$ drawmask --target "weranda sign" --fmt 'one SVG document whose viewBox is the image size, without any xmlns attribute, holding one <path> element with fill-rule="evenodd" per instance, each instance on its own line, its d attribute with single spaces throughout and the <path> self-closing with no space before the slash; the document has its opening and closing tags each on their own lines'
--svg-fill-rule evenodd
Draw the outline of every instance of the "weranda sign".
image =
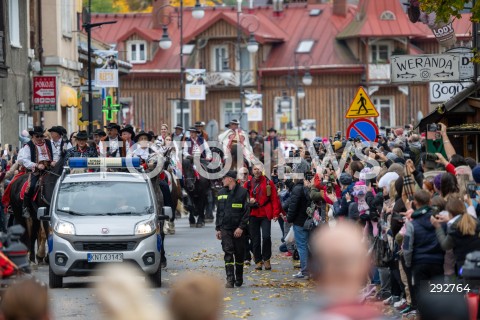
<svg viewBox="0 0 480 320">
<path fill-rule="evenodd" d="M 391 81 L 394 83 L 418 82 L 445 81 L 460 81 L 460 59 L 457 55 L 451 54 L 443 54 L 441 55 L 408 55 L 392 56 L 391 61 Z"/>
</svg>

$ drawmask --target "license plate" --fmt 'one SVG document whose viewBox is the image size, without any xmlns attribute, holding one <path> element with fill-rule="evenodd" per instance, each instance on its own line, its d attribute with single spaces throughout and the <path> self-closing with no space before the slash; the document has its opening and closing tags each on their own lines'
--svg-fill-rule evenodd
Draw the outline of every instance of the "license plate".
<svg viewBox="0 0 480 320">
<path fill-rule="evenodd" d="M 87 259 L 89 263 L 92 262 L 123 262 L 123 253 L 88 253 L 87 255 Z"/>
</svg>

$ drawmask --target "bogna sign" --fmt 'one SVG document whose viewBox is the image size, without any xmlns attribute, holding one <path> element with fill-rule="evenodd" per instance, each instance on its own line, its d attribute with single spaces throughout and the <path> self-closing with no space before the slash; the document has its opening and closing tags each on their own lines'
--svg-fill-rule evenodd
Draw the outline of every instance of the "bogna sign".
<svg viewBox="0 0 480 320">
<path fill-rule="evenodd" d="M 430 82 L 430 103 L 441 103 L 447 101 L 457 94 L 474 83 L 470 82 L 446 83 L 438 82 Z"/>
<path fill-rule="evenodd" d="M 444 54 L 440 55 L 408 55 L 392 56 L 391 61 L 391 81 L 395 83 L 416 82 L 447 81 L 457 81 L 460 79 L 459 64 L 460 59 L 457 55 L 451 54 Z"/>
</svg>

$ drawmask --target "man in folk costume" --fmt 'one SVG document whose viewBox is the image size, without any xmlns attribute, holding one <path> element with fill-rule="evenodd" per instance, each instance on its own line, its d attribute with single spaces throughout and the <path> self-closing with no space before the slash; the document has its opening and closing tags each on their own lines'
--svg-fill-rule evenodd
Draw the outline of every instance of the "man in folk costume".
<svg viewBox="0 0 480 320">
<path fill-rule="evenodd" d="M 240 127 L 240 123 L 237 119 L 233 119 L 229 122 L 229 126 L 226 131 L 219 135 L 218 141 L 222 143 L 224 149 L 225 157 L 229 155 L 233 145 L 235 144 L 239 144 L 243 146 L 243 151 L 244 155 L 251 164 L 255 157 L 254 158 L 252 147 L 250 146 L 249 139 L 247 133 L 243 131 Z"/>
<path fill-rule="evenodd" d="M 24 197 L 23 206 L 24 216 L 29 218 L 30 214 L 29 209 L 31 205 L 32 198 L 34 194 L 37 183 L 43 170 L 50 168 L 53 160 L 53 153 L 51 141 L 45 138 L 43 128 L 39 126 L 35 126 L 33 130 L 28 131 L 32 138 L 20 151 L 18 157 L 18 162 L 26 168 L 27 172 L 30 172 L 28 189 L 25 193 Z"/>
<path fill-rule="evenodd" d="M 100 145 L 100 153 L 102 157 L 126 157 L 126 152 L 125 141 L 119 136 L 120 126 L 115 123 L 111 123 L 106 126 L 107 130 L 107 136 L 101 140 Z"/>
<path fill-rule="evenodd" d="M 134 148 L 131 148 L 129 155 L 133 157 L 140 157 L 142 165 L 146 170 L 147 166 L 147 162 L 150 156 L 156 152 L 151 148 L 151 144 L 150 140 L 152 139 L 152 134 L 142 131 L 141 131 L 135 136 L 135 143 Z"/>
<path fill-rule="evenodd" d="M 270 158 L 272 162 L 272 166 L 276 165 L 278 162 L 278 155 L 277 151 L 279 146 L 279 141 L 277 135 L 277 130 L 272 127 L 268 131 L 268 135 L 265 139 L 265 143 L 266 141 L 270 146 Z"/>
<path fill-rule="evenodd" d="M 171 134 L 172 140 L 172 141 L 176 142 L 180 142 L 184 140 L 185 138 L 184 134 L 183 133 L 184 128 L 180 125 L 182 124 L 177 124 L 174 128 L 175 132 Z"/>
<path fill-rule="evenodd" d="M 200 130 L 200 134 L 199 135 L 206 141 L 210 140 L 209 139 L 208 133 L 204 130 L 205 124 L 206 123 L 202 121 L 198 121 L 195 123 L 195 127 L 199 132 Z"/>
<path fill-rule="evenodd" d="M 98 129 L 93 132 L 93 140 L 95 144 L 96 148 L 98 154 L 100 154 L 100 142 L 102 138 L 106 137 L 106 133 L 101 129 Z"/>
<path fill-rule="evenodd" d="M 97 151 L 95 147 L 88 146 L 87 142 L 88 138 L 88 135 L 86 131 L 79 131 L 76 136 L 77 145 L 76 146 L 71 148 L 66 152 L 65 161 L 68 161 L 70 158 L 75 157 L 98 157 L 98 155 Z"/>
<path fill-rule="evenodd" d="M 125 148 L 126 146 L 127 153 L 134 144 L 135 134 L 134 129 L 131 125 L 127 125 L 122 129 L 120 130 L 120 134 L 122 138 L 125 142 Z"/>
<path fill-rule="evenodd" d="M 190 131 L 190 137 L 186 138 L 184 147 L 183 152 L 184 156 L 200 156 L 201 160 L 210 161 L 212 158 L 212 154 L 208 144 L 200 135 L 200 131 L 195 128 L 196 127 L 192 127 L 187 131 Z"/>
<path fill-rule="evenodd" d="M 47 131 L 51 133 L 50 134 L 52 139 L 51 142 L 53 155 L 52 153 L 53 159 L 52 166 L 56 165 L 55 164 L 60 158 L 64 153 L 66 150 L 66 145 L 64 140 L 62 136 L 63 136 L 63 128 L 59 126 L 54 126 Z"/>
</svg>

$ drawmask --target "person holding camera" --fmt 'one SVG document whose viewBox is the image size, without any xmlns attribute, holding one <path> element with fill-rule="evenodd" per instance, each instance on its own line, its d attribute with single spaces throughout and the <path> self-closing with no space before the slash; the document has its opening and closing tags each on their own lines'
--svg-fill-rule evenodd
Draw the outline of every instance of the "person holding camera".
<svg viewBox="0 0 480 320">
<path fill-rule="evenodd" d="M 252 240 L 254 257 L 256 266 L 255 270 L 262 270 L 264 266 L 266 270 L 271 270 L 271 265 L 270 260 L 272 253 L 271 228 L 271 220 L 276 221 L 281 211 L 281 205 L 278 196 L 275 184 L 262 173 L 263 167 L 260 163 L 253 166 L 253 175 L 252 179 L 244 184 L 244 188 L 248 190 L 249 195 L 250 217 L 249 223 L 250 227 L 250 235 Z"/>
</svg>

